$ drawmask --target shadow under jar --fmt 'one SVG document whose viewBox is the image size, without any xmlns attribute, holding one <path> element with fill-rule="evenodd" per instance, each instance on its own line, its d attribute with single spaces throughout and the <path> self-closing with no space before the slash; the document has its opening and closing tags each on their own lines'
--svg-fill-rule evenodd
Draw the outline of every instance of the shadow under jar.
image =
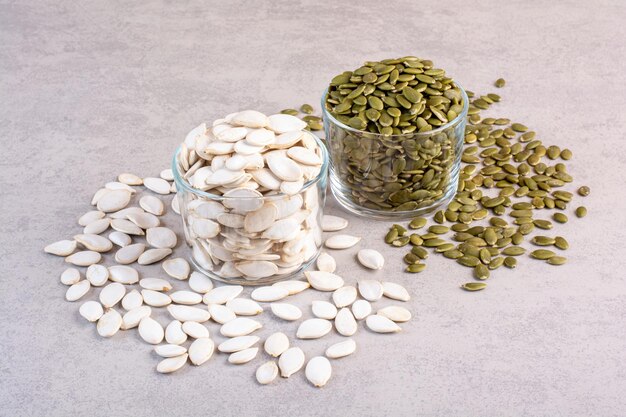
<svg viewBox="0 0 626 417">
<path fill-rule="evenodd" d="M 297 193 L 290 195 L 273 191 L 262 194 L 247 193 L 242 187 L 227 196 L 205 192 L 191 186 L 184 177 L 184 172 L 179 156 L 183 150 L 182 146 L 177 149 L 172 162 L 172 166 L 186 242 L 191 250 L 190 260 L 197 269 L 211 278 L 227 283 L 246 285 L 263 285 L 295 277 L 316 260 L 322 245 L 321 223 L 326 193 L 328 165 L 328 153 L 322 142 L 314 135 L 304 131 L 316 141 L 323 163 L 318 175 L 304 184 Z M 263 221 L 267 219 L 266 208 L 271 212 L 271 224 Z"/>
<path fill-rule="evenodd" d="M 459 102 L 463 106 L 460 114 L 449 122 L 429 131 L 387 135 L 355 129 L 335 118 L 329 111 L 326 101 L 328 90 L 323 95 L 322 104 L 325 134 L 331 158 L 330 169 L 331 192 L 342 206 L 353 213 L 377 219 L 407 219 L 430 212 L 448 203 L 455 196 L 459 175 L 468 108 L 468 98 L 464 90 L 455 83 L 460 95 Z"/>
</svg>

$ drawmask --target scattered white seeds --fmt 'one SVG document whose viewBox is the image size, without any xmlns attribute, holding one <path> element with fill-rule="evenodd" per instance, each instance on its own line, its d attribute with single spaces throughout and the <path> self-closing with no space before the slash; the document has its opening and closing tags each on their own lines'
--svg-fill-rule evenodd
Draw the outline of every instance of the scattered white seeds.
<svg viewBox="0 0 626 417">
<path fill-rule="evenodd" d="M 357 257 L 360 263 L 364 266 L 370 269 L 379 270 L 383 268 L 384 264 L 384 257 L 378 251 L 371 249 L 363 249 L 358 252 Z"/>
<path fill-rule="evenodd" d="M 172 250 L 168 248 L 162 249 L 149 249 L 142 253 L 137 261 L 138 264 L 143 265 L 147 265 L 152 264 L 161 260 L 168 256 L 172 253 Z"/>
<path fill-rule="evenodd" d="M 305 360 L 305 356 L 303 350 L 297 347 L 290 348 L 280 355 L 279 359 L 278 364 L 282 377 L 287 378 L 289 377 L 301 369 L 304 364 Z"/>
<path fill-rule="evenodd" d="M 336 262 L 334 258 L 329 254 L 325 252 L 321 252 L 316 261 L 316 265 L 319 271 L 334 273 L 336 269 Z"/>
<path fill-rule="evenodd" d="M 116 305 L 124 296 L 126 292 L 126 288 L 121 283 L 114 282 L 104 287 L 100 292 L 99 296 L 100 302 L 105 308 L 110 308 Z"/>
<path fill-rule="evenodd" d="M 363 298 L 369 301 L 376 301 L 380 299 L 383 295 L 383 286 L 380 281 L 374 280 L 360 280 L 358 286 L 359 292 Z"/>
<path fill-rule="evenodd" d="M 146 195 L 141 198 L 139 202 L 140 207 L 147 212 L 158 216 L 162 216 L 165 210 L 163 202 L 159 198 L 150 195 Z"/>
<path fill-rule="evenodd" d="M 383 316 L 395 322 L 406 322 L 410 320 L 412 316 L 410 311 L 404 307 L 398 306 L 388 306 L 377 311 L 377 315 Z"/>
<path fill-rule="evenodd" d="M 287 289 L 290 295 L 294 295 L 303 291 L 309 288 L 310 284 L 306 281 L 292 280 L 285 281 L 280 281 L 273 284 L 273 286 L 277 286 L 282 287 Z"/>
<path fill-rule="evenodd" d="M 61 240 L 46 246 L 44 249 L 45 252 L 48 253 L 59 256 L 67 256 L 73 253 L 77 246 L 77 242 L 73 240 Z"/>
<path fill-rule="evenodd" d="M 187 335 L 195 339 L 204 338 L 209 338 L 210 336 L 209 330 L 202 324 L 197 322 L 189 321 L 182 324 L 182 331 Z"/>
<path fill-rule="evenodd" d="M 144 178 L 143 183 L 144 181 L 144 186 L 155 193 L 165 195 L 170 194 L 170 184 L 165 180 L 161 178 L 147 177 L 149 178 Z"/>
<path fill-rule="evenodd" d="M 164 337 L 164 330 L 162 326 L 155 320 L 150 317 L 144 317 L 140 322 L 138 328 L 139 334 L 144 341 L 150 344 L 160 344 Z"/>
<path fill-rule="evenodd" d="M 263 309 L 256 301 L 248 299 L 242 298 L 235 298 L 226 302 L 226 306 L 233 311 L 236 315 L 247 316 L 251 316 L 256 315 L 262 313 Z"/>
<path fill-rule="evenodd" d="M 113 245 L 111 241 L 104 237 L 96 234 L 79 234 L 74 236 L 75 241 L 87 249 L 98 252 L 106 252 L 110 250 Z"/>
<path fill-rule="evenodd" d="M 154 348 L 155 352 L 158 355 L 165 358 L 169 358 L 179 356 L 184 354 L 188 351 L 185 347 L 173 344 L 167 344 L 163 345 L 159 345 Z"/>
<path fill-rule="evenodd" d="M 77 266 L 87 266 L 98 263 L 102 258 L 100 253 L 93 251 L 80 251 L 73 254 L 65 258 L 65 262 L 67 262 Z"/>
<path fill-rule="evenodd" d="M 174 258 L 166 260 L 162 263 L 162 267 L 167 274 L 172 277 L 180 280 L 184 280 L 188 278 L 191 271 L 189 263 L 183 258 Z"/>
<path fill-rule="evenodd" d="M 410 301 L 410 296 L 408 292 L 404 287 L 399 284 L 391 282 L 382 282 L 383 290 L 383 294 L 385 297 L 401 301 Z"/>
<path fill-rule="evenodd" d="M 344 307 L 340 309 L 336 316 L 334 320 L 335 327 L 338 333 L 344 336 L 351 336 L 355 334 L 358 328 L 357 323 L 349 308 Z"/>
<path fill-rule="evenodd" d="M 299 320 L 302 316 L 302 312 L 297 306 L 287 303 L 272 303 L 270 307 L 274 315 L 284 320 L 288 321 L 292 321 Z"/>
<path fill-rule="evenodd" d="M 332 372 L 332 368 L 330 363 L 326 357 L 318 356 L 311 359 L 307 364 L 305 371 L 306 378 L 316 387 L 322 387 L 327 383 L 331 376 Z"/>
<path fill-rule="evenodd" d="M 111 281 L 118 282 L 124 284 L 136 284 L 139 280 L 139 276 L 137 270 L 131 267 L 122 265 L 117 265 L 108 267 L 109 273 L 109 278 Z"/>
<path fill-rule="evenodd" d="M 119 330 L 122 324 L 122 317 L 115 309 L 110 309 L 103 314 L 100 318 L 97 323 L 97 331 L 100 336 L 105 337 L 111 337 L 116 334 Z"/>
<path fill-rule="evenodd" d="M 172 317 L 182 322 L 191 321 L 195 321 L 200 323 L 208 321 L 210 318 L 210 313 L 206 310 L 199 308 L 191 306 L 177 305 L 170 305 L 166 308 Z M 144 298 L 145 301 L 145 295 Z"/>
<path fill-rule="evenodd" d="M 86 302 L 82 304 L 79 310 L 80 315 L 90 322 L 97 322 L 104 313 L 102 306 L 99 302 L 91 300 Z"/>
<path fill-rule="evenodd" d="M 386 317 L 378 315 L 371 315 L 366 318 L 366 324 L 369 329 L 375 332 L 380 333 L 392 333 L 401 331 L 401 328 L 397 324 Z"/>
<path fill-rule="evenodd" d="M 125 330 L 131 329 L 137 327 L 142 319 L 151 315 L 151 308 L 148 306 L 140 306 L 125 313 L 122 319 L 122 323 L 121 328 Z"/>
<path fill-rule="evenodd" d="M 224 304 L 230 300 L 234 299 L 243 291 L 243 287 L 239 285 L 226 285 L 214 288 L 205 294 L 202 301 L 206 304 Z"/>
<path fill-rule="evenodd" d="M 119 174 L 118 179 L 119 182 L 124 184 L 131 185 L 142 185 L 143 183 L 142 179 L 136 175 L 135 175 L 131 173 L 121 173 L 123 174 Z"/>
<path fill-rule="evenodd" d="M 212 320 L 220 324 L 223 324 L 235 319 L 236 315 L 231 309 L 224 305 L 218 304 L 208 304 L 208 310 L 211 315 Z"/>
<path fill-rule="evenodd" d="M 334 291 L 336 290 L 344 285 L 344 280 L 339 276 L 332 273 L 321 271 L 305 271 L 304 273 L 310 285 L 317 290 L 322 291 Z"/>
<path fill-rule="evenodd" d="M 137 243 L 135 244 L 131 244 L 123 247 L 118 250 L 115 255 L 115 261 L 120 264 L 127 265 L 136 262 L 145 250 L 145 244 L 141 243 Z"/>
<path fill-rule="evenodd" d="M 135 288 L 125 295 L 122 299 L 122 306 L 125 310 L 129 311 L 136 308 L 141 306 L 143 303 L 143 299 L 140 293 Z"/>
<path fill-rule="evenodd" d="M 78 223 L 79 225 L 84 227 L 95 221 L 99 220 L 105 217 L 105 213 L 101 211 L 97 210 L 87 212 L 78 219 Z"/>
<path fill-rule="evenodd" d="M 156 227 L 147 229 L 146 234 L 146 240 L 150 246 L 159 249 L 170 249 L 176 246 L 177 238 L 174 232 L 170 229 L 166 227 Z"/>
<path fill-rule="evenodd" d="M 192 272 L 188 282 L 189 287 L 194 291 L 201 294 L 205 294 L 214 288 L 212 280 L 200 272 L 195 271 Z"/>
<path fill-rule="evenodd" d="M 183 367 L 186 363 L 188 358 L 188 354 L 184 354 L 179 356 L 167 358 L 161 361 L 157 366 L 157 371 L 160 373 L 169 373 L 174 372 L 178 370 Z"/>
<path fill-rule="evenodd" d="M 271 302 L 281 300 L 289 295 L 289 291 L 285 288 L 277 286 L 266 286 L 262 287 L 259 287 L 252 291 L 251 296 L 252 299 L 259 302 Z"/>
<path fill-rule="evenodd" d="M 187 340 L 188 334 L 184 331 L 183 327 L 183 323 L 178 320 L 172 320 L 166 327 L 164 336 L 167 343 L 174 345 L 178 345 L 183 344 Z M 207 332 L 207 338 L 208 336 L 208 330 Z M 189 323 L 194 323 L 192 322 L 186 322 Z"/>
<path fill-rule="evenodd" d="M 255 375 L 257 380 L 260 384 L 265 385 L 273 382 L 278 375 L 278 367 L 274 361 L 268 361 L 257 368 Z"/>
<path fill-rule="evenodd" d="M 91 286 L 89 281 L 83 280 L 72 285 L 67 289 L 65 297 L 67 301 L 76 301 L 83 297 L 89 290 Z"/>
<path fill-rule="evenodd" d="M 223 342 L 218 346 L 218 351 L 226 353 L 231 353 L 243 350 L 248 348 L 252 346 L 257 343 L 261 339 L 257 336 L 240 336 L 238 337 L 231 338 Z"/>
<path fill-rule="evenodd" d="M 208 338 L 199 338 L 194 341 L 189 347 L 188 351 L 189 355 L 189 359 L 192 364 L 199 366 L 208 361 L 213 354 L 215 346 L 213 341 L 207 337 Z"/>
<path fill-rule="evenodd" d="M 93 264 L 88 267 L 86 273 L 86 277 L 92 285 L 98 287 L 104 285 L 108 280 L 110 275 L 109 271 L 105 266 L 98 264 Z"/>
<path fill-rule="evenodd" d="M 361 320 L 365 318 L 371 314 L 372 308 L 370 302 L 366 300 L 357 300 L 352 304 L 351 309 L 354 316 L 356 320 Z"/>
<path fill-rule="evenodd" d="M 318 318 L 329 320 L 333 320 L 336 316 L 338 311 L 335 305 L 331 303 L 326 301 L 317 300 L 312 302 L 312 310 L 313 314 Z"/>
<path fill-rule="evenodd" d="M 334 304 L 339 308 L 345 307 L 352 304 L 356 300 L 357 296 L 357 289 L 352 286 L 344 286 L 334 291 L 332 296 Z"/>
<path fill-rule="evenodd" d="M 128 190 L 109 190 L 100 197 L 97 202 L 97 208 L 101 211 L 107 213 L 117 211 L 122 209 L 127 206 L 130 200 L 132 194 Z"/>
<path fill-rule="evenodd" d="M 244 336 L 249 334 L 262 327 L 262 324 L 255 320 L 243 317 L 239 317 L 222 325 L 220 329 L 220 333 L 224 336 L 229 337 Z"/>
<path fill-rule="evenodd" d="M 296 336 L 301 339 L 316 339 L 322 337 L 330 332 L 332 328 L 332 324 L 329 320 L 316 318 L 303 321 L 299 326 L 297 330 Z"/>
<path fill-rule="evenodd" d="M 202 302 L 202 295 L 192 291 L 183 290 L 179 290 L 174 292 L 169 295 L 171 299 L 174 303 L 185 305 L 194 305 L 198 304 Z"/>
<path fill-rule="evenodd" d="M 168 291 L 172 289 L 172 285 L 166 280 L 158 278 L 144 278 L 139 281 L 139 285 L 143 288 L 148 290 L 159 291 Z"/>
<path fill-rule="evenodd" d="M 332 249 L 346 249 L 352 247 L 358 243 L 362 238 L 354 236 L 351 235 L 339 234 L 329 237 L 325 242 L 325 246 Z"/>
<path fill-rule="evenodd" d="M 61 275 L 60 279 L 62 284 L 67 285 L 71 285 L 75 284 L 79 282 L 81 278 L 80 273 L 76 268 L 67 268 Z"/>
<path fill-rule="evenodd" d="M 347 356 L 353 353 L 356 349 L 356 344 L 354 340 L 350 339 L 332 345 L 327 348 L 325 354 L 328 358 L 332 359 L 336 359 Z"/>
<path fill-rule="evenodd" d="M 329 215 L 323 215 L 321 225 L 322 230 L 325 232 L 332 232 L 342 230 L 348 226 L 348 220 L 337 216 Z"/>
</svg>

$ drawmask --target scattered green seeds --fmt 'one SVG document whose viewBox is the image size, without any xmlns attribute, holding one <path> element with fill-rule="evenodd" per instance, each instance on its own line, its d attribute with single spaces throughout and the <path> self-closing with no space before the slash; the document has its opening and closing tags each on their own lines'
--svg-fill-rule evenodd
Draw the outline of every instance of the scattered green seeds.
<svg viewBox="0 0 626 417">
<path fill-rule="evenodd" d="M 554 256 L 556 256 L 556 255 L 553 251 L 545 249 L 538 249 L 530 253 L 530 256 L 536 259 L 545 260 L 549 259 Z"/>
<path fill-rule="evenodd" d="M 489 278 L 490 274 L 490 272 L 487 266 L 483 264 L 480 264 L 476 266 L 474 270 L 474 274 L 475 278 L 481 280 L 485 280 Z"/>
<path fill-rule="evenodd" d="M 566 263 L 567 262 L 567 258 L 566 257 L 558 256 L 553 256 L 547 260 L 547 263 L 553 265 L 562 265 Z"/>
<path fill-rule="evenodd" d="M 411 264 L 406 267 L 406 271 L 412 273 L 418 273 L 424 271 L 426 267 L 426 264 Z"/>
<path fill-rule="evenodd" d="M 569 248 L 569 244 L 567 240 L 564 238 L 560 236 L 556 236 L 554 240 L 554 246 L 562 250 L 566 250 Z"/>
<path fill-rule="evenodd" d="M 300 107 L 300 111 L 303 113 L 307 114 L 311 114 L 314 112 L 314 108 L 309 104 L 304 104 Z"/>
<path fill-rule="evenodd" d="M 479 291 L 484 289 L 488 286 L 487 285 L 486 283 L 478 282 L 467 282 L 469 283 L 462 284 L 460 287 L 465 290 L 470 292 Z"/>
<path fill-rule="evenodd" d="M 427 223 L 427 219 L 422 217 L 415 217 L 409 224 L 409 228 L 412 229 L 419 229 L 424 227 Z"/>
<path fill-rule="evenodd" d="M 517 265 L 517 259 L 513 258 L 514 257 L 506 256 L 504 260 L 504 265 L 508 268 L 512 269 L 516 267 Z"/>
<path fill-rule="evenodd" d="M 561 223 L 565 223 L 568 221 L 568 217 L 564 214 L 558 212 L 553 214 L 553 218 L 556 222 Z"/>
<path fill-rule="evenodd" d="M 588 196 L 590 193 L 590 187 L 586 186 L 581 186 L 578 190 L 578 194 L 581 196 Z"/>
<path fill-rule="evenodd" d="M 499 78 L 495 81 L 495 85 L 497 88 L 501 88 L 505 86 L 506 82 L 503 78 Z"/>
<path fill-rule="evenodd" d="M 582 206 L 579 206 L 575 211 L 575 213 L 578 218 L 582 218 L 586 216 L 587 215 L 587 211 L 586 207 Z"/>
</svg>

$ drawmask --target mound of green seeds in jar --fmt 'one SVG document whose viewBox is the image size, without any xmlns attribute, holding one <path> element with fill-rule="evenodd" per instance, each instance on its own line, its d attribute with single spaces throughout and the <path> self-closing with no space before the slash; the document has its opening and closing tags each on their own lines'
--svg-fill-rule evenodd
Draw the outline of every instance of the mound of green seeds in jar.
<svg viewBox="0 0 626 417">
<path fill-rule="evenodd" d="M 462 160 L 463 164 L 455 197 L 445 209 L 437 211 L 430 220 L 423 217 L 414 218 L 408 225 L 408 229 L 398 224 L 393 225 L 385 237 L 385 242 L 394 247 L 412 246 L 404 258 L 407 272 L 416 273 L 425 269 L 430 250 L 473 270 L 473 277 L 478 281 L 462 284 L 461 288 L 467 291 L 480 291 L 487 287 L 484 282 L 500 267 L 516 268 L 518 258 L 526 254 L 528 250 L 521 246 L 526 240 L 539 248 L 531 251 L 527 256 L 554 265 L 564 265 L 568 259 L 560 254 L 569 248 L 569 242 L 562 236 L 547 236 L 539 232 L 554 228 L 554 223 L 546 218 L 540 218 L 539 213 L 553 211 L 551 218 L 557 223 L 568 222 L 567 210 L 574 197 L 573 193 L 562 189 L 574 181 L 563 162 L 572 159 L 572 152 L 554 145 L 546 147 L 527 126 L 506 118 L 480 117 L 480 111 L 489 109 L 492 104 L 500 101 L 500 95 L 489 94 L 478 97 L 468 90 L 468 96 L 472 99 L 469 109 Z M 589 186 L 581 186 L 577 191 L 582 198 L 590 194 Z M 582 205 L 573 212 L 580 218 L 586 215 L 587 209 Z M 504 79 L 498 79 L 495 86 L 504 87 Z M 552 165 L 550 161 L 559 161 Z"/>
<path fill-rule="evenodd" d="M 341 122 L 355 129 L 388 136 L 416 132 L 426 132 L 437 128 L 455 119 L 463 110 L 463 100 L 461 91 L 443 69 L 435 68 L 432 61 L 410 56 L 400 58 L 383 60 L 378 62 L 370 61 L 353 71 L 347 71 L 334 77 L 331 81 L 326 98 L 326 108 L 331 115 Z"/>
</svg>

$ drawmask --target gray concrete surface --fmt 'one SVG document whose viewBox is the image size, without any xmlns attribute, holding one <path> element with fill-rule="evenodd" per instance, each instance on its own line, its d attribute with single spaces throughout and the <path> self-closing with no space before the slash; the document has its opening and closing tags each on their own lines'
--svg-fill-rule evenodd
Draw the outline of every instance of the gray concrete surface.
<svg viewBox="0 0 626 417">
<path fill-rule="evenodd" d="M 626 412 L 626 319 L 624 149 L 626 94 L 626 4 L 621 0 L 572 1 L 408 1 L 343 3 L 330 1 L 217 2 L 101 1 L 0 1 L 0 134 L 2 144 L 0 218 L 0 416 L 290 416 L 623 416 Z M 92 192 L 124 170 L 154 176 L 167 165 L 174 148 L 192 126 L 238 109 L 255 108 L 269 112 L 311 101 L 315 106 L 328 80 L 339 71 L 357 66 L 361 61 L 409 54 L 430 57 L 469 89 L 484 93 L 493 91 L 492 82 L 502 75 L 509 83 L 500 92 L 504 100 L 490 113 L 527 123 L 545 142 L 571 148 L 576 156 L 568 165 L 578 184 L 589 184 L 593 193 L 583 201 L 591 214 L 584 220 L 573 219 L 556 230 L 570 240 L 569 263 L 559 269 L 524 257 L 517 270 L 498 270 L 483 293 L 469 294 L 457 287 L 470 279 L 468 270 L 439 257 L 430 257 L 427 272 L 412 276 L 401 272 L 402 250 L 387 249 L 380 239 L 389 224 L 352 217 L 349 231 L 364 235 L 362 245 L 383 251 L 389 266 L 377 274 L 354 267 L 354 250 L 335 253 L 347 281 L 366 276 L 396 280 L 411 289 L 414 319 L 396 336 L 376 335 L 364 330 L 357 333 L 358 353 L 335 363 L 333 379 L 323 390 L 313 389 L 301 374 L 261 388 L 252 376 L 262 357 L 243 367 L 229 366 L 222 355 L 207 364 L 166 377 L 155 373 L 156 357 L 133 331 L 104 341 L 77 313 L 79 303 L 64 302 L 64 287 L 58 280 L 65 263 L 42 252 L 43 245 L 79 232 L 75 219 L 88 209 Z M 308 355 L 320 354 L 336 335 L 320 342 L 299 342 Z M 267 315 L 263 335 L 282 327 L 293 336 L 295 325 L 284 326 Z M 326 212 L 346 215 L 330 197 Z M 304 308 L 314 294 L 296 300 Z"/>
</svg>

